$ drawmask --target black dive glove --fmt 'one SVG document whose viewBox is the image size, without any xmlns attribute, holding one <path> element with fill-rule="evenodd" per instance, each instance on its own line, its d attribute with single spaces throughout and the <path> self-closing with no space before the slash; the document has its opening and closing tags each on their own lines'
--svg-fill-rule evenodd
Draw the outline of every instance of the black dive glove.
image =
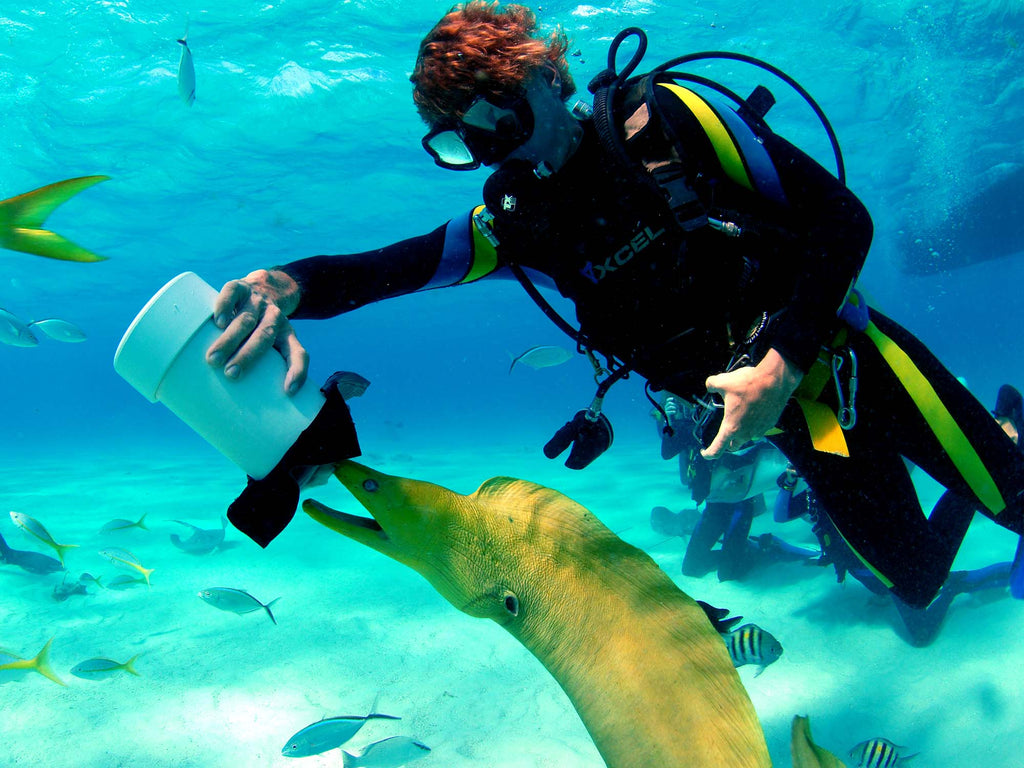
<svg viewBox="0 0 1024 768">
<path fill-rule="evenodd" d="M 572 419 L 559 429 L 543 448 L 544 455 L 550 459 L 557 458 L 568 446 L 573 445 L 564 465 L 571 469 L 584 469 L 609 448 L 613 440 L 613 431 L 610 421 L 602 414 L 598 414 L 596 421 L 589 417 L 590 410 L 581 410 Z"/>
</svg>

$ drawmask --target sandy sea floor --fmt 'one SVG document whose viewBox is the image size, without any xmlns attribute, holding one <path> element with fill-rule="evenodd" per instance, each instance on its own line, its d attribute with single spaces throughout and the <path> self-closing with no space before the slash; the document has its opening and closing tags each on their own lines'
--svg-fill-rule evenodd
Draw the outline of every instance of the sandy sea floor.
<svg viewBox="0 0 1024 768">
<path fill-rule="evenodd" d="M 151 588 L 99 589 L 57 603 L 51 594 L 61 575 L 38 576 L 0 564 L 0 647 L 30 658 L 52 637 L 52 669 L 68 683 L 63 688 L 35 674 L 0 684 L 0 765 L 88 768 L 143 767 L 335 766 L 342 764 L 337 751 L 297 761 L 280 756 L 289 735 L 324 716 L 365 713 L 379 695 L 378 711 L 403 719 L 370 721 L 348 745 L 356 749 L 391 735 L 414 735 L 433 749 L 421 766 L 548 766 L 593 768 L 603 763 L 566 697 L 533 657 L 497 626 L 459 614 L 413 571 L 320 527 L 302 515 L 264 552 L 229 527 L 226 549 L 196 557 L 171 546 L 169 534 L 186 532 L 176 519 L 211 529 L 242 486 L 240 473 L 211 451 L 154 445 L 69 460 L 8 457 L 0 485 L 4 507 L 0 531 L 15 548 L 44 550 L 15 528 L 6 512 L 18 510 L 42 522 L 59 542 L 80 545 L 66 555 L 70 580 L 87 571 L 107 581 L 120 573 L 97 553 L 108 546 L 128 549 L 153 573 Z M 817 741 L 842 756 L 858 741 L 881 735 L 920 754 L 914 766 L 1009 768 L 1020 764 L 1019 748 L 1024 742 L 1024 671 L 1016 657 L 1024 608 L 1001 591 L 956 598 L 940 637 L 929 648 L 913 649 L 897 636 L 895 610 L 853 581 L 837 586 L 831 569 L 788 563 L 757 571 L 741 583 L 679 576 L 684 539 L 665 539 L 648 526 L 652 505 L 683 506 L 675 463 L 658 460 L 655 446 L 618 446 L 587 472 L 570 472 L 533 449 L 467 450 L 443 444 L 433 455 L 369 453 L 362 460 L 375 468 L 470 492 L 491 475 L 507 474 L 551 485 L 587 506 L 623 538 L 647 550 L 688 594 L 734 611 L 772 632 L 786 649 L 783 657 L 757 678 L 753 666 L 739 670 L 762 720 L 776 765 L 788 765 L 788 727 L 793 714 L 810 714 Z M 982 519 L 972 528 L 957 566 L 977 567 L 1012 557 L 1015 539 Z M 210 585 L 243 588 L 264 602 L 275 599 L 276 627 L 262 611 L 240 616 L 210 608 L 196 594 Z M 138 678 L 121 673 L 101 682 L 72 677 L 71 666 L 97 655 L 123 661 L 137 654 Z M 337 507 L 359 510 L 335 480 L 310 494 Z M 149 529 L 100 534 L 101 525 L 115 518 L 137 519 L 145 512 Z M 798 521 L 777 531 L 791 542 L 812 545 L 809 527 Z M 926 479 L 921 494 L 930 502 L 937 492 Z M 764 515 L 755 521 L 755 533 L 773 525 Z"/>
</svg>

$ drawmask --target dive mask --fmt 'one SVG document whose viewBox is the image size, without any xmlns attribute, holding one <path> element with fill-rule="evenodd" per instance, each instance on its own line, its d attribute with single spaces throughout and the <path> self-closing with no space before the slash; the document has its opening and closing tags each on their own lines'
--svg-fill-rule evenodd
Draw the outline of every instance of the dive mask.
<svg viewBox="0 0 1024 768">
<path fill-rule="evenodd" d="M 453 170 L 472 170 L 499 162 L 527 141 L 533 132 L 534 116 L 526 95 L 522 94 L 496 103 L 478 96 L 458 121 L 442 124 L 422 138 L 422 145 L 438 166 Z"/>
</svg>

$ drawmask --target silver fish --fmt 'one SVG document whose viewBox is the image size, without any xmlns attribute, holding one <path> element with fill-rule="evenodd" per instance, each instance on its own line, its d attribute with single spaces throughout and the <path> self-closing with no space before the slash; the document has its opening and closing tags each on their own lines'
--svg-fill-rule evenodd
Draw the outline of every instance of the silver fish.
<svg viewBox="0 0 1024 768">
<path fill-rule="evenodd" d="M 227 521 L 222 517 L 220 529 L 203 529 L 185 521 L 177 520 L 171 521 L 190 528 L 194 533 L 187 539 L 183 539 L 176 534 L 171 534 L 170 539 L 173 545 L 185 552 L 194 555 L 201 555 L 210 553 L 224 542 Z"/>
<path fill-rule="evenodd" d="M 781 644 L 768 632 L 753 624 L 746 624 L 723 636 L 731 658 L 735 667 L 751 664 L 761 665 L 755 677 L 761 674 L 767 666 L 771 664 L 781 656 L 783 652 Z"/>
<path fill-rule="evenodd" d="M 371 743 L 358 754 L 342 751 L 344 768 L 397 768 L 417 759 L 427 756 L 431 750 L 424 744 L 410 737 L 404 736 L 395 736 Z"/>
<path fill-rule="evenodd" d="M 509 370 L 510 374 L 517 363 L 537 369 L 556 366 L 566 362 L 572 357 L 572 353 L 562 347 L 554 345 L 539 345 L 530 348 L 513 358 Z"/>
<path fill-rule="evenodd" d="M 901 757 L 900 750 L 906 749 L 880 737 L 864 741 L 858 744 L 850 750 L 849 756 L 853 759 L 858 761 L 855 768 L 899 768 L 919 753 Z"/>
<path fill-rule="evenodd" d="M 7 310 L 0 308 L 0 343 L 18 347 L 33 347 L 38 345 L 38 340 L 25 323 Z"/>
<path fill-rule="evenodd" d="M 177 80 L 179 96 L 186 105 L 190 107 L 194 103 L 196 96 L 196 82 L 194 65 L 191 52 L 187 42 L 188 24 L 186 24 L 186 31 L 184 37 L 176 41 L 183 46 L 180 59 Z"/>
<path fill-rule="evenodd" d="M 199 592 L 198 596 L 208 604 L 221 610 L 232 612 L 240 615 L 264 609 L 274 624 L 278 624 L 270 608 L 281 598 L 276 598 L 265 605 L 245 590 L 220 587 L 210 587 Z"/>
<path fill-rule="evenodd" d="M 34 329 L 40 331 L 45 335 L 54 340 L 66 343 L 79 343 L 85 341 L 87 337 L 83 331 L 72 323 L 58 318 L 49 318 L 28 323 L 29 330 Z"/>
<path fill-rule="evenodd" d="M 289 738 L 282 750 L 282 756 L 297 758 L 316 755 L 339 747 L 351 739 L 369 719 L 379 719 L 398 720 L 398 717 L 371 712 L 364 716 L 341 716 L 326 718 L 306 726 Z"/>
<path fill-rule="evenodd" d="M 91 680 L 97 680 L 109 677 L 122 672 L 137 676 L 140 676 L 132 664 L 138 659 L 137 655 L 122 663 L 106 658 L 92 658 L 79 663 L 71 669 L 71 674 L 82 679 Z"/>
</svg>

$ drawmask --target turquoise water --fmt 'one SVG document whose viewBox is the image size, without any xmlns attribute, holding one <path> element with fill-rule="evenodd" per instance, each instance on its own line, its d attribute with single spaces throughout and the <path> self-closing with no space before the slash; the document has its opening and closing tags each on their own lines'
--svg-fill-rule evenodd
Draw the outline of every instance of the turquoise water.
<svg viewBox="0 0 1024 768">
<path fill-rule="evenodd" d="M 237 547 L 208 557 L 186 557 L 167 542 L 176 518 L 211 527 L 242 485 L 241 473 L 162 408 L 148 403 L 114 373 L 110 361 L 123 330 L 152 293 L 180 271 L 193 270 L 213 284 L 301 256 L 363 250 L 432 229 L 476 203 L 485 173 L 453 174 L 436 169 L 418 145 L 423 129 L 410 102 L 408 78 L 419 40 L 448 5 L 420 0 L 252 3 L 50 2 L 0 10 L 0 199 L 75 175 L 112 176 L 55 211 L 47 226 L 110 259 L 100 264 L 71 264 L 0 251 L 0 306 L 25 320 L 59 317 L 84 329 L 88 342 L 0 348 L 1 503 L 39 519 L 61 540 L 82 545 L 68 556 L 71 573 L 109 569 L 96 550 L 122 545 L 156 568 L 152 590 L 101 591 L 57 604 L 50 596 L 56 577 L 33 577 L 0 565 L 0 647 L 31 656 L 52 635 L 54 668 L 72 684 L 64 690 L 38 677 L 0 686 L 0 764 L 89 766 L 280 765 L 284 738 L 323 715 L 359 713 L 379 691 L 434 748 L 433 765 L 598 765 L 596 752 L 558 689 L 509 638 L 458 615 L 413 575 L 303 521 L 264 553 L 229 532 Z M 988 404 L 1003 381 L 1024 383 L 1019 357 L 1021 258 L 984 259 L 987 253 L 937 254 L 939 260 L 978 262 L 920 278 L 903 273 L 901 243 L 950 214 L 987 183 L 1024 165 L 1024 11 L 1018 1 L 689 3 L 630 0 L 605 6 L 544 2 L 541 21 L 565 25 L 581 55 L 571 61 L 580 87 L 602 68 L 608 41 L 623 26 L 640 25 L 650 33 L 649 66 L 682 52 L 725 48 L 765 58 L 795 76 L 825 108 L 843 145 L 849 182 L 875 216 L 877 238 L 861 284 L 879 306 L 918 334 Z M 617 444 L 590 472 L 573 473 L 539 455 L 540 444 L 593 394 L 589 368 L 582 358 L 548 371 L 508 370 L 509 356 L 537 343 L 566 343 L 517 286 L 499 283 L 388 301 L 334 321 L 296 324 L 317 381 L 339 368 L 359 371 L 374 383 L 354 409 L 367 460 L 383 469 L 469 491 L 491 474 L 511 474 L 551 484 L 573 495 L 636 544 L 657 545 L 645 522 L 651 505 L 681 503 L 674 464 L 660 461 L 640 383 L 619 384 L 606 401 Z M 749 615 L 773 611 L 789 637 L 785 658 L 755 681 L 745 675 L 781 765 L 789 716 L 810 710 L 822 742 L 841 753 L 859 739 L 883 734 L 923 752 L 918 765 L 975 766 L 981 747 L 990 766 L 1015 766 L 1023 714 L 1010 668 L 1022 611 L 1007 600 L 955 610 L 935 647 L 913 651 L 892 635 L 888 605 L 871 603 L 859 587 L 785 569 L 763 583 L 720 585 L 712 579 L 680 581 L 684 589 Z M 786 88 L 734 64 L 703 70 L 744 93 L 763 80 L 779 98 L 771 124 L 831 168 L 828 144 L 811 114 Z M 218 582 L 282 599 L 279 626 L 210 610 L 194 593 Z M 68 677 L 70 666 L 92 655 L 128 656 L 141 652 L 140 677 L 94 684 Z M 981 565 L 1010 557 L 1013 542 L 982 524 L 965 546 L 966 563 Z M 197 101 L 189 108 L 178 97 L 176 77 L 185 25 L 196 68 Z M 96 533 L 107 520 L 147 513 L 154 528 L 114 542 Z M 651 550 L 669 573 L 679 574 L 679 542 Z M 33 548 L 2 515 L 0 531 L 16 548 Z"/>
</svg>

